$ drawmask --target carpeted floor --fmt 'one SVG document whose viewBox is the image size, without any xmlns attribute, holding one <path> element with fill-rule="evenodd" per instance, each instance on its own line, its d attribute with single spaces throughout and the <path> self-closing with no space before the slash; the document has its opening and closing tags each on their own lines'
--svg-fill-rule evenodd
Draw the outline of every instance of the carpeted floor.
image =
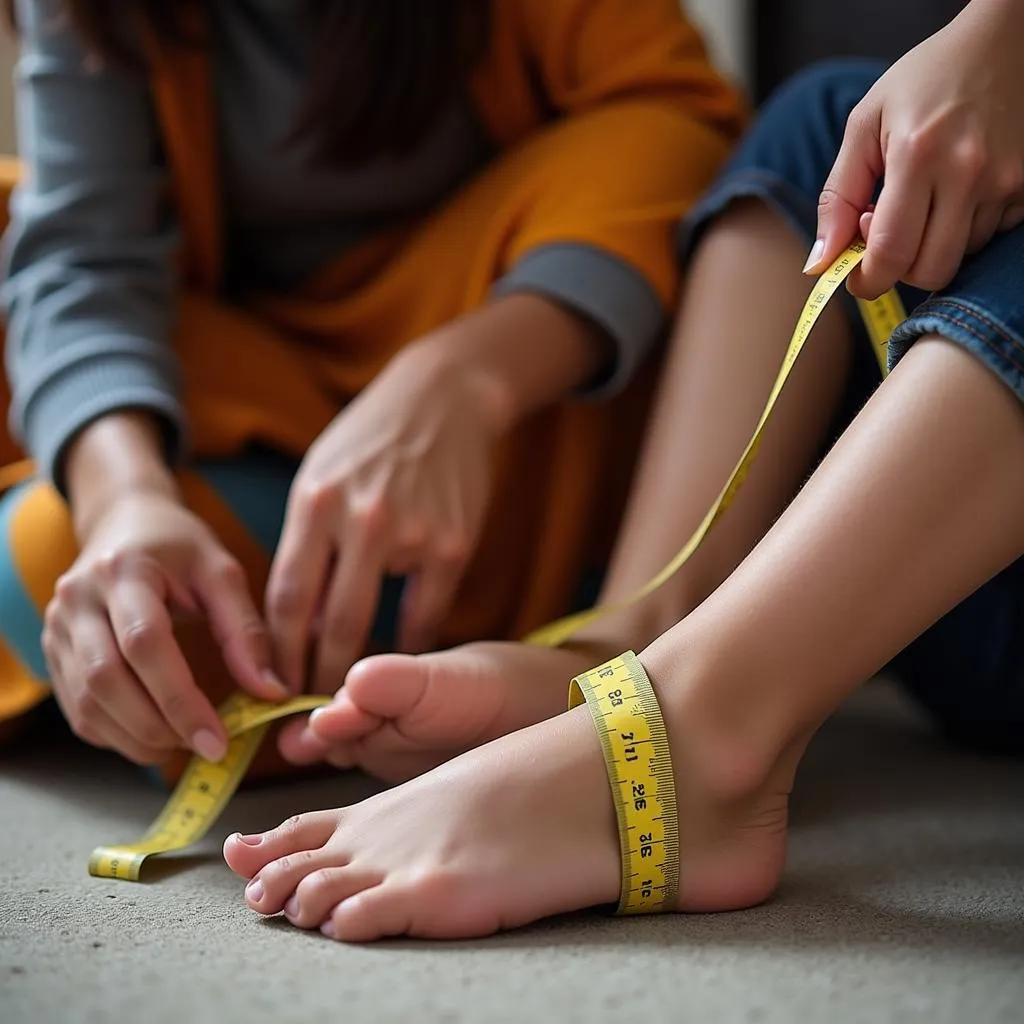
<svg viewBox="0 0 1024 1024">
<path fill-rule="evenodd" d="M 249 914 L 240 898 L 240 886 L 216 854 L 224 834 L 274 825 L 289 812 L 353 800 L 372 788 L 355 776 L 243 793 L 196 854 L 153 870 L 146 885 L 91 880 L 84 869 L 92 845 L 139 835 L 164 800 L 138 773 L 110 758 L 78 747 L 64 737 L 23 742 L 0 757 L 0 1022 L 10 1024 L 314 1021 L 365 1022 L 574 1021 L 658 1024 L 673 1021 L 800 1024 L 907 1021 L 958 1024 L 1024 1021 L 1024 765 L 965 756 L 943 747 L 881 686 L 852 703 L 820 734 L 802 768 L 795 797 L 790 862 L 784 886 L 771 904 L 742 914 L 619 921 L 584 914 L 482 942 L 446 944 L 402 942 L 350 949 Z"/>
</svg>

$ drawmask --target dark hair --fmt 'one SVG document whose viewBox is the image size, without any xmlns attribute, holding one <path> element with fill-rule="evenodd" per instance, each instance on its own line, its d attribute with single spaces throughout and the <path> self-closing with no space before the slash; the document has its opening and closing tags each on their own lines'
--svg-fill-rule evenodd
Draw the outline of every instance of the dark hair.
<svg viewBox="0 0 1024 1024">
<path fill-rule="evenodd" d="M 308 91 L 289 142 L 303 136 L 318 139 L 318 157 L 343 166 L 361 165 L 377 157 L 401 156 L 415 150 L 424 140 L 450 104 L 466 89 L 468 76 L 488 45 L 490 24 L 490 0 L 304 0 L 316 34 Z M 187 17 L 198 0 L 63 0 L 66 12 L 99 58 L 128 67 L 144 69 L 144 56 L 138 50 L 139 29 L 145 27 L 166 45 L 203 45 L 203 41 L 189 36 Z M 12 17 L 15 0 L 5 0 Z"/>
</svg>

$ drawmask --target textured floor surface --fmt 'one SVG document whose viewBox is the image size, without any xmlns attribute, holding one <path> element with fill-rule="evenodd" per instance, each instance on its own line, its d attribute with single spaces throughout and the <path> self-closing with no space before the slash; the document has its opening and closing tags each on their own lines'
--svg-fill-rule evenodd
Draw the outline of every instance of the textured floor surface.
<svg viewBox="0 0 1024 1024">
<path fill-rule="evenodd" d="M 584 914 L 482 942 L 447 944 L 405 942 L 350 949 L 249 914 L 240 898 L 241 887 L 215 853 L 224 834 L 268 826 L 294 811 L 350 801 L 370 791 L 370 783 L 353 776 L 242 793 L 195 854 L 156 871 L 141 885 L 90 879 L 84 869 L 92 845 L 139 835 L 162 804 L 162 795 L 126 766 L 60 738 L 24 742 L 0 755 L 0 1021 L 9 1024 L 119 1021 L 142 1024 L 241 1021 L 433 1022 L 512 1021 L 795 1024 L 908 1021 L 959 1024 L 1024 1021 L 1024 765 L 965 756 L 945 748 L 881 687 L 847 707 L 818 737 L 801 770 L 795 797 L 790 861 L 784 885 L 772 904 L 741 914 L 620 921 Z"/>
</svg>

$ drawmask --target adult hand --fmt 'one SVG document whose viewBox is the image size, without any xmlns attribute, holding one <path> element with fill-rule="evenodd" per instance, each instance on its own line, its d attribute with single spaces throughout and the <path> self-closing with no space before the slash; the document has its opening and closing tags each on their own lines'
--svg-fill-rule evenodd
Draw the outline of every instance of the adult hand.
<svg viewBox="0 0 1024 1024">
<path fill-rule="evenodd" d="M 181 745 L 208 759 L 217 761 L 226 751 L 227 740 L 214 708 L 196 683 L 172 632 L 172 612 L 204 613 L 238 684 L 258 698 L 281 700 L 287 693 L 271 670 L 271 650 L 264 625 L 248 591 L 244 572 L 206 524 L 167 494 L 127 493 L 116 500 L 94 523 L 71 570 L 58 581 L 54 597 L 46 610 L 43 646 L 56 698 L 76 734 L 92 744 L 113 749 L 139 764 L 157 763 Z"/>
<path fill-rule="evenodd" d="M 375 616 L 384 574 L 408 576 L 398 633 L 398 648 L 409 653 L 427 650 L 451 603 L 479 536 L 489 496 L 491 447 L 501 431 L 488 378 L 461 361 L 439 357 L 442 346 L 420 343 L 404 351 L 338 416 L 307 453 L 291 490 L 283 533 L 268 585 L 266 607 L 278 663 L 286 682 L 296 691 L 306 685 L 307 656 L 317 633 L 311 684 L 314 692 L 331 693 L 340 688 L 349 667 L 361 655 Z"/>
<path fill-rule="evenodd" d="M 819 200 L 818 238 L 805 269 L 809 274 L 823 271 L 860 232 L 868 242 L 862 265 L 850 278 L 850 291 L 863 298 L 875 298 L 901 281 L 932 292 L 950 283 L 965 254 L 983 247 L 997 231 L 1007 230 L 1024 221 L 1024 64 L 1019 51 L 1024 32 L 1024 5 L 1017 0 L 974 0 L 953 22 L 903 57 L 884 74 L 850 116 L 841 150 Z M 873 210 L 870 205 L 879 179 L 885 180 Z"/>
</svg>

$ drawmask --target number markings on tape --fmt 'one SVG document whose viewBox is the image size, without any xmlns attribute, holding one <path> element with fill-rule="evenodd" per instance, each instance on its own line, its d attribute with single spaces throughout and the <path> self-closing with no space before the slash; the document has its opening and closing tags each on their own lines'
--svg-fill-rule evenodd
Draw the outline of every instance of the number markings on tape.
<svg viewBox="0 0 1024 1024">
<path fill-rule="evenodd" d="M 642 667 L 631 654 L 574 680 L 570 699 L 577 704 L 584 700 L 582 687 L 593 687 L 590 704 L 610 773 L 618 780 L 616 805 L 626 866 L 619 913 L 639 913 L 674 908 L 678 897 L 678 834 L 670 753 L 657 700 Z M 205 836 L 244 777 L 270 721 L 327 704 L 329 697 L 300 697 L 279 706 L 259 702 L 237 693 L 219 709 L 230 740 L 228 754 L 219 765 L 193 758 L 157 821 L 137 844 L 96 848 L 88 864 L 91 875 L 137 881 L 149 855 L 181 850 Z M 865 254 L 866 244 L 855 241 L 817 281 L 803 309 L 754 435 L 711 509 L 686 545 L 659 574 L 625 600 L 561 619 L 530 634 L 523 642 L 541 646 L 559 646 L 592 621 L 641 601 L 674 576 L 696 550 L 737 494 L 758 452 L 764 430 L 793 367 L 824 307 Z M 884 375 L 888 337 L 906 315 L 894 290 L 874 301 L 857 301 Z M 623 695 L 621 704 L 613 703 L 608 694 L 618 689 Z M 597 674 L 612 665 L 612 677 Z"/>
<path fill-rule="evenodd" d="M 180 851 L 197 842 L 209 831 L 240 784 L 271 722 L 277 719 L 321 706 L 330 699 L 323 697 L 302 697 L 280 704 L 262 703 L 240 693 L 231 697 L 218 710 L 229 739 L 228 750 L 221 762 L 211 763 L 197 757 L 192 758 L 162 812 L 141 840 L 132 844 L 99 847 L 93 851 L 88 864 L 89 873 L 98 877 L 138 881 L 145 862 L 150 855 Z"/>
<path fill-rule="evenodd" d="M 613 794 L 619 831 L 623 878 L 618 911 L 622 915 L 674 910 L 678 902 L 679 860 L 678 822 L 671 757 L 665 728 L 657 700 L 643 667 L 631 651 L 574 679 L 570 692 L 570 707 L 574 707 L 586 700 L 599 736 Z"/>
</svg>

